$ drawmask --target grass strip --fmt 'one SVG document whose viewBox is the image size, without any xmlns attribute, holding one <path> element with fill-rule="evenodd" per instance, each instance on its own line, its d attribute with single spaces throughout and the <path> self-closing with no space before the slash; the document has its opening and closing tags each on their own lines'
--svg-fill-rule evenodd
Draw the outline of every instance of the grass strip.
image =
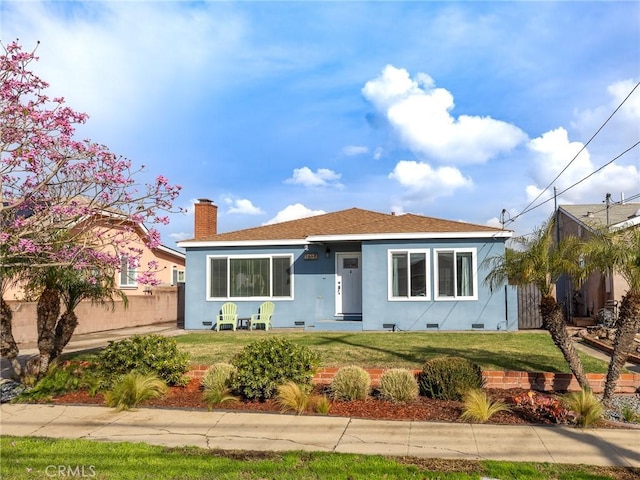
<svg viewBox="0 0 640 480">
<path fill-rule="evenodd" d="M 349 479 L 478 479 L 482 477 L 496 478 L 580 480 L 612 479 L 627 480 L 638 477 L 640 469 L 557 464 L 429 459 L 406 457 L 392 457 L 313 452 L 267 452 L 210 450 L 193 447 L 170 448 L 139 443 L 107 442 L 26 437 L 2 436 L 0 440 L 0 473 L 3 479 L 25 480 L 60 477 L 131 480 L 152 479 L 242 479 Z"/>
</svg>

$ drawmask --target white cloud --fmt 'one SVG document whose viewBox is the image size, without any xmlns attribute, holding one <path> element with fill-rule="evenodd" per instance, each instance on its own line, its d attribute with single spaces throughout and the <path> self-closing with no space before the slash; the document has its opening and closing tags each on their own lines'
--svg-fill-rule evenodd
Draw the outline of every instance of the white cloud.
<svg viewBox="0 0 640 480">
<path fill-rule="evenodd" d="M 608 96 L 604 104 L 591 109 L 576 110 L 571 126 L 575 129 L 580 137 L 586 139 L 598 133 L 590 147 L 593 153 L 598 153 L 612 158 L 626 149 L 638 140 L 638 125 L 640 121 L 640 87 L 636 88 L 637 80 L 628 79 L 615 82 L 607 87 Z M 597 132 L 608 118 L 620 105 L 619 110 L 610 118 L 602 130 Z M 620 160 L 625 163 L 625 158 Z"/>
<path fill-rule="evenodd" d="M 306 166 L 304 167 L 294 169 L 292 177 L 286 180 L 285 183 L 296 184 L 302 185 L 306 187 L 326 187 L 331 186 L 339 188 L 343 186 L 338 181 L 341 177 L 341 175 L 329 169 L 320 168 L 314 172 Z"/>
<path fill-rule="evenodd" d="M 188 233 L 186 232 L 173 232 L 175 233 L 171 233 L 167 236 L 176 242 L 183 240 L 189 239 L 193 237 L 193 232 Z"/>
<path fill-rule="evenodd" d="M 255 215 L 263 214 L 265 212 L 258 207 L 254 206 L 250 200 L 246 199 L 236 199 L 231 201 L 231 206 L 228 211 L 229 214 Z M 229 204 L 230 199 L 224 199 Z"/>
<path fill-rule="evenodd" d="M 361 155 L 365 154 L 369 152 L 369 148 L 365 146 L 361 146 L 350 145 L 346 146 L 342 149 L 342 153 L 347 156 L 354 156 Z"/>
<path fill-rule="evenodd" d="M 297 203 L 286 207 L 277 213 L 275 217 L 263 224 L 266 225 L 277 223 L 320 215 L 326 213 L 324 210 L 312 210 L 299 203 Z"/>
<path fill-rule="evenodd" d="M 382 156 L 384 152 L 384 151 L 381 147 L 377 147 L 374 152 L 373 157 L 376 160 L 378 160 L 383 157 Z"/>
<path fill-rule="evenodd" d="M 640 171 L 637 164 L 625 165 L 613 162 L 590 176 L 594 172 L 607 162 L 594 163 L 588 149 L 584 149 L 554 183 L 561 195 L 561 202 L 578 203 L 593 203 L 599 199 L 603 200 L 606 193 L 624 192 L 637 193 L 640 183 Z M 528 147 L 532 155 L 532 170 L 531 175 L 535 183 L 526 187 L 527 196 L 529 201 L 535 199 L 567 165 L 576 155 L 584 145 L 580 142 L 571 142 L 565 129 L 560 127 L 530 141 Z M 551 188 L 542 194 L 539 201 L 553 196 L 553 189 Z M 570 188 L 565 194 L 561 192 Z M 610 191 L 615 188 L 615 192 Z"/>
<path fill-rule="evenodd" d="M 461 115 L 457 119 L 451 115 L 454 105 L 453 95 L 444 88 L 435 88 L 433 79 L 428 74 L 420 73 L 411 79 L 407 70 L 387 65 L 379 77 L 366 83 L 362 90 L 362 95 L 380 112 L 384 114 L 404 145 L 419 155 L 425 155 L 441 161 L 459 164 L 482 163 L 499 154 L 510 151 L 527 139 L 526 134 L 516 126 L 488 117 Z"/>
<path fill-rule="evenodd" d="M 41 59 L 33 69 L 51 85 L 50 96 L 64 95 L 73 109 L 89 112 L 94 122 L 100 120 L 126 128 L 141 121 L 140 117 L 164 107 L 176 96 L 171 92 L 179 81 L 183 91 L 198 91 L 197 85 L 211 85 L 211 77 L 200 72 L 210 64 L 231 54 L 243 38 L 246 28 L 240 17 L 219 10 L 214 16 L 207 5 L 187 9 L 180 5 L 168 2 L 85 2 L 81 4 L 67 3 L 62 7 L 46 2 L 12 2 L 3 9 L 3 38 L 19 38 L 26 51 L 33 48 L 37 40 L 42 41 L 37 52 Z"/>
<path fill-rule="evenodd" d="M 472 180 L 463 176 L 461 172 L 455 167 L 439 167 L 434 169 L 428 163 L 407 160 L 403 160 L 397 164 L 392 173 L 389 174 L 389 178 L 395 180 L 401 185 L 409 190 L 409 196 L 412 198 L 430 201 L 439 197 L 452 195 L 457 189 L 464 188 L 470 188 L 473 184 Z"/>
</svg>

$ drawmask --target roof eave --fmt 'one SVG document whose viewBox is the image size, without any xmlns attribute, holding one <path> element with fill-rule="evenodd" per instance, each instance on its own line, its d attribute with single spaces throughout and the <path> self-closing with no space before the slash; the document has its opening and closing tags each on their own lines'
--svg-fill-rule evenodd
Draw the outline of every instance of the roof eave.
<svg viewBox="0 0 640 480">
<path fill-rule="evenodd" d="M 184 241 L 178 242 L 177 246 L 183 248 L 222 247 L 261 246 L 278 246 L 301 245 L 308 243 L 344 242 L 353 241 L 390 240 L 416 240 L 439 239 L 450 239 L 497 238 L 511 238 L 514 232 L 507 230 L 499 230 L 497 231 L 455 232 L 425 232 L 403 233 L 357 234 L 311 235 L 303 239 L 250 240 L 222 241 L 209 240 L 195 241 Z"/>
</svg>

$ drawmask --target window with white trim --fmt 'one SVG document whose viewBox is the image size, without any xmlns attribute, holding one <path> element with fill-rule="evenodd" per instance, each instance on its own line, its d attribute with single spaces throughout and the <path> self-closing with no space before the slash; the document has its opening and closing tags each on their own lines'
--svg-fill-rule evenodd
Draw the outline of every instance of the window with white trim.
<svg viewBox="0 0 640 480">
<path fill-rule="evenodd" d="M 268 255 L 260 256 L 241 255 L 237 256 L 207 256 L 207 299 L 248 298 L 291 298 L 293 293 L 292 286 L 292 276 L 293 255 Z"/>
<path fill-rule="evenodd" d="M 428 248 L 419 250 L 390 250 L 388 263 L 389 267 L 389 283 L 388 294 L 390 300 L 430 300 L 430 261 Z"/>
<path fill-rule="evenodd" d="M 477 260 L 476 249 L 434 249 L 435 293 L 435 300 L 477 300 Z"/>
<path fill-rule="evenodd" d="M 176 285 L 179 283 L 184 283 L 185 281 L 185 270 L 181 270 L 174 268 L 172 272 L 172 285 Z"/>
<path fill-rule="evenodd" d="M 130 260 L 129 256 L 125 255 L 121 255 L 121 260 L 119 278 L 119 287 L 137 287 L 137 265 Z"/>
</svg>

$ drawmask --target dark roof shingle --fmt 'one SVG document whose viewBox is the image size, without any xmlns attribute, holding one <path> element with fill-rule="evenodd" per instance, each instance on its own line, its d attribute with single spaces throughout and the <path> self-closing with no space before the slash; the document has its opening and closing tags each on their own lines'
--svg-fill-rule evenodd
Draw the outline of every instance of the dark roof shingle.
<svg viewBox="0 0 640 480">
<path fill-rule="evenodd" d="M 356 208 L 278 223 L 224 233 L 220 233 L 199 241 L 252 241 L 291 240 L 304 239 L 310 236 L 327 235 L 365 235 L 388 234 L 485 232 L 501 232 L 496 228 L 411 214 L 397 215 L 387 214 Z"/>
</svg>

